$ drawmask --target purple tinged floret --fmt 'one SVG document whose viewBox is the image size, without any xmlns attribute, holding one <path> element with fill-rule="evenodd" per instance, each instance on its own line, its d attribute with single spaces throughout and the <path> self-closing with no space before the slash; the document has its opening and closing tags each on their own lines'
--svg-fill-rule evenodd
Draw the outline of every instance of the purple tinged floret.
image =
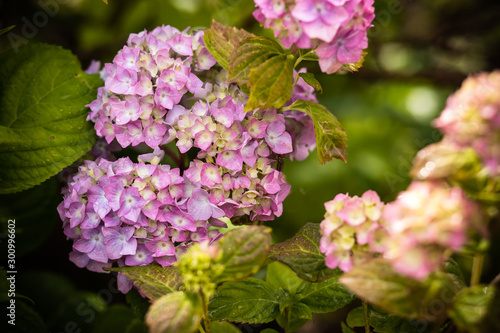
<svg viewBox="0 0 500 333">
<path fill-rule="evenodd" d="M 336 72 L 345 64 L 360 62 L 362 55 L 362 50 L 367 47 L 367 30 L 371 27 L 371 23 L 374 18 L 373 0 L 293 0 L 287 1 L 273 0 L 254 0 L 257 7 L 253 16 L 267 28 L 273 29 L 275 37 L 279 38 L 285 47 L 290 48 L 292 44 L 301 49 L 315 49 L 318 56 L 321 70 L 329 74 Z"/>
</svg>

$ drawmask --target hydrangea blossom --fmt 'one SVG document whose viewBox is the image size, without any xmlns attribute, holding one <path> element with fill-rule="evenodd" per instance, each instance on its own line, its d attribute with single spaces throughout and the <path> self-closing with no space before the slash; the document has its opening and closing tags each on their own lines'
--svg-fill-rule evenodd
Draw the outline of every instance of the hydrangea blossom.
<svg viewBox="0 0 500 333">
<path fill-rule="evenodd" d="M 283 174 L 277 167 L 279 155 L 299 160 L 305 159 L 315 146 L 315 136 L 312 118 L 294 110 L 280 113 L 275 109 L 257 109 L 244 113 L 247 97 L 236 84 L 228 82 L 228 73 L 218 66 L 204 45 L 202 30 L 193 34 L 167 26 L 162 26 L 148 33 L 131 34 L 126 45 L 109 64 L 105 64 L 101 76 L 105 81 L 104 87 L 99 88 L 97 99 L 89 104 L 91 111 L 87 119 L 94 122 L 97 134 L 108 143 L 124 147 L 141 145 L 148 145 L 155 152 L 141 155 L 137 164 L 125 157 L 113 162 L 102 158 L 86 162 L 69 181 L 63 201 L 58 208 L 66 234 L 74 243 L 70 258 L 78 266 L 102 272 L 102 267 L 147 265 L 155 262 L 163 266 L 170 266 L 193 243 L 212 241 L 221 235 L 212 226 L 225 226 L 221 219 L 247 215 L 251 221 L 269 221 L 282 214 L 284 200 L 291 189 Z M 182 154 L 190 151 L 194 157 L 186 170 L 174 169 L 162 164 L 164 145 L 173 141 Z M 299 78 L 293 89 L 290 104 L 297 99 L 317 101 L 312 88 Z M 132 286 L 124 276 L 119 275 L 120 289 L 126 291 Z"/>
<path fill-rule="evenodd" d="M 199 71 L 207 70 L 215 64 L 215 59 L 210 55 L 203 42 L 203 30 L 193 34 L 167 26 L 161 26 L 150 32 L 144 31 L 138 34 L 131 34 L 126 45 L 115 57 L 112 63 L 105 64 L 102 75 L 105 80 L 105 86 L 98 89 L 97 99 L 89 105 L 91 112 L 87 119 L 94 121 L 97 134 L 110 142 L 115 138 L 122 147 L 135 146 L 144 142 L 153 149 L 174 139 L 173 129 L 165 121 L 165 114 L 179 105 L 183 97 L 203 94 L 204 84 L 196 74 Z"/>
<path fill-rule="evenodd" d="M 210 243 L 222 235 L 215 229 L 208 229 L 212 226 L 226 226 L 219 218 L 224 215 L 223 211 L 209 206 L 197 205 L 197 214 L 193 214 L 189 207 L 199 198 L 188 193 L 185 179 L 181 176 L 179 169 L 171 169 L 170 166 L 146 162 L 141 158 L 155 160 L 149 156 L 140 155 L 138 163 L 133 163 L 128 157 L 112 162 L 102 159 L 95 161 L 86 161 L 72 178 L 64 192 L 64 199 L 58 207 L 59 214 L 63 222 L 64 231 L 67 237 L 73 240 L 73 251 L 69 258 L 78 266 L 101 272 L 103 267 L 109 267 L 114 263 L 131 266 L 148 264 L 154 262 L 164 266 L 170 266 L 190 243 L 208 240 Z M 199 195 L 209 196 L 205 190 L 198 189 Z M 156 153 L 161 159 L 163 152 L 159 150 Z"/>
<path fill-rule="evenodd" d="M 472 147 L 482 159 L 483 163 L 488 169 L 490 173 L 494 176 L 500 175 L 500 98 L 498 92 L 500 88 L 500 71 L 496 71 L 491 73 L 482 73 L 466 79 L 459 90 L 448 98 L 446 106 L 438 119 L 433 123 L 445 134 L 445 139 L 461 148 Z"/>
<path fill-rule="evenodd" d="M 384 242 L 384 257 L 391 261 L 395 270 L 403 274 L 416 279 L 424 279 L 433 271 L 438 269 L 449 255 L 448 249 L 455 251 L 459 250 L 465 243 L 467 236 L 467 231 L 476 224 L 478 210 L 475 204 L 468 200 L 462 190 L 458 187 L 449 188 L 442 182 L 423 182 L 413 181 L 407 190 L 401 193 L 395 201 L 387 204 L 383 212 L 383 219 L 388 236 Z"/>
<path fill-rule="evenodd" d="M 267 28 L 273 29 L 275 37 L 279 38 L 285 47 L 290 47 L 292 44 L 302 49 L 315 48 L 319 59 L 319 63 L 322 71 L 330 74 L 335 72 L 341 68 L 343 64 L 359 62 L 362 56 L 362 50 L 367 47 L 367 31 L 371 26 L 374 14 L 373 0 L 254 0 L 257 7 L 253 16 Z"/>
<path fill-rule="evenodd" d="M 326 212 L 325 218 L 321 223 L 321 231 L 322 237 L 320 243 L 320 251 L 326 255 L 326 265 L 333 269 L 338 267 L 345 272 L 350 271 L 353 266 L 373 258 L 374 254 L 382 252 L 378 241 L 386 232 L 379 222 L 384 205 L 380 200 L 379 196 L 373 191 L 367 191 L 360 197 L 356 196 L 350 197 L 344 194 L 339 194 L 332 200 L 325 203 Z"/>
</svg>

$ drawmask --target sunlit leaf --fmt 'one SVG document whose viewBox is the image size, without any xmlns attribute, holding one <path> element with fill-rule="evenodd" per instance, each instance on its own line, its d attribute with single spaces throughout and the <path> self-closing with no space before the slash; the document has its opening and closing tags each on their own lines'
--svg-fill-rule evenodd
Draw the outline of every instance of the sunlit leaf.
<svg viewBox="0 0 500 333">
<path fill-rule="evenodd" d="M 6 33 L 11 30 L 15 27 L 15 25 L 11 25 L 11 26 L 1 29 L 0 30 L 0 36 Z"/>
<path fill-rule="evenodd" d="M 497 316 L 488 318 L 489 312 L 493 312 L 495 307 L 494 301 L 497 293 L 496 288 L 491 286 L 478 285 L 463 290 L 458 294 L 452 307 L 449 312 L 450 316 L 458 327 L 464 331 L 475 333 L 499 331 L 500 327 L 500 318 Z M 488 331 L 483 322 L 488 321 Z"/>
<path fill-rule="evenodd" d="M 304 283 L 301 288 L 297 290 L 298 297 L 296 297 L 301 303 L 307 305 L 313 313 L 323 313 L 332 312 L 343 307 L 355 299 L 355 295 L 345 288 L 343 285 L 339 283 L 337 278 L 332 278 L 325 281 L 317 283 Z"/>
<path fill-rule="evenodd" d="M 316 137 L 317 150 L 320 163 L 323 164 L 335 158 L 339 159 L 346 162 L 346 146 L 347 136 L 342 126 L 335 116 L 324 106 L 311 101 L 297 100 L 291 105 L 283 109 L 290 110 L 295 110 L 303 112 L 309 115 L 313 120 Z"/>
<path fill-rule="evenodd" d="M 162 267 L 158 265 L 152 264 L 151 265 L 141 266 L 130 266 L 106 268 L 106 270 L 123 273 L 127 278 L 131 280 L 136 288 L 147 297 L 152 300 L 158 299 L 167 293 L 171 293 L 179 290 L 179 289 L 182 284 L 182 277 L 177 268 L 172 266 L 168 267 Z"/>
<path fill-rule="evenodd" d="M 230 323 L 225 321 L 220 322 L 218 321 L 211 321 L 210 324 L 210 328 L 212 333 L 241 333 L 241 332 L 237 327 Z"/>
<path fill-rule="evenodd" d="M 277 292 L 267 282 L 254 278 L 248 278 L 244 280 L 224 283 L 216 292 L 210 300 L 209 307 L 209 314 L 211 319 L 216 320 L 226 320 L 245 323 L 266 323 L 272 321 L 280 313 L 279 308 L 279 301 Z"/>
<path fill-rule="evenodd" d="M 280 108 L 291 99 L 291 91 L 293 83 L 293 71 L 295 60 L 294 55 L 277 55 L 268 59 L 258 66 L 251 69 L 249 73 L 249 79 L 248 84 L 250 87 L 250 92 L 249 99 L 245 108 L 245 112 L 256 108 Z"/>
<path fill-rule="evenodd" d="M 301 278 L 307 281 L 318 282 L 328 279 L 335 276 L 339 276 L 342 272 L 338 269 L 332 270 L 325 265 L 325 255 L 319 251 L 319 244 L 321 237 L 319 224 L 311 223 L 307 223 L 295 236 L 289 239 L 284 242 L 272 245 L 270 251 L 269 258 L 275 260 L 279 261 L 287 265 Z"/>
<path fill-rule="evenodd" d="M 306 83 L 312 87 L 317 91 L 321 93 L 322 93 L 323 90 L 321 85 L 317 79 L 315 78 L 314 74 L 306 72 L 305 72 L 297 74 L 306 82 Z"/>
<path fill-rule="evenodd" d="M 241 279 L 257 272 L 264 263 L 267 257 L 271 243 L 271 239 L 270 235 L 271 229 L 263 226 L 249 226 L 236 229 L 228 232 L 215 244 L 222 249 L 222 257 L 216 262 L 224 265 L 224 271 L 216 278 L 214 282 L 218 283 L 226 281 Z"/>
<path fill-rule="evenodd" d="M 234 50 L 231 55 L 231 60 L 229 66 L 229 79 L 234 82 L 238 83 L 240 85 L 244 85 L 248 83 L 250 70 L 258 66 L 271 57 L 284 54 L 282 47 L 275 41 L 269 38 L 263 37 L 251 37 L 243 40 Z"/>
<path fill-rule="evenodd" d="M 0 193 L 11 193 L 21 191 L 39 184 L 73 163 L 90 149 L 96 138 L 92 124 L 86 121 L 87 111 L 86 105 L 96 98 L 97 87 L 103 84 L 98 75 L 91 75 L 84 73 L 78 60 L 70 51 L 52 45 L 31 43 L 15 51 L 10 50 L 0 55 Z"/>
<path fill-rule="evenodd" d="M 233 50 L 237 47 L 242 40 L 250 37 L 254 37 L 256 36 L 242 29 L 238 29 L 224 26 L 217 22 L 213 21 L 211 27 L 204 32 L 204 41 L 207 48 L 212 55 L 216 60 L 225 70 L 229 71 L 229 64 Z"/>
<path fill-rule="evenodd" d="M 360 297 L 390 313 L 401 316 L 411 318 L 418 318 L 426 320 L 433 320 L 444 316 L 447 308 L 451 306 L 454 297 L 458 290 L 452 278 L 447 273 L 436 273 L 430 276 L 426 281 L 420 282 L 407 277 L 402 276 L 393 270 L 391 264 L 386 260 L 379 258 L 363 264 L 356 266 L 350 271 L 341 276 L 339 280 L 344 285 L 350 290 Z M 433 311 L 433 305 L 435 302 L 439 302 L 441 309 L 440 311 Z"/>
</svg>

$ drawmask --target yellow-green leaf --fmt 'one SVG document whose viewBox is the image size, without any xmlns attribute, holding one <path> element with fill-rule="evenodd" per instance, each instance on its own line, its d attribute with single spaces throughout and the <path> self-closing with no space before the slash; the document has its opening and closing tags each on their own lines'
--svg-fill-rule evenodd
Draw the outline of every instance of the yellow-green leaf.
<svg viewBox="0 0 500 333">
<path fill-rule="evenodd" d="M 316 141 L 319 161 L 323 164 L 336 158 L 346 162 L 346 160 L 347 136 L 342 126 L 335 116 L 324 106 L 311 101 L 297 100 L 291 105 L 283 109 L 288 110 L 295 110 L 303 112 L 309 115 L 313 120 L 316 137 Z"/>
<path fill-rule="evenodd" d="M 226 27 L 215 21 L 213 21 L 211 27 L 204 32 L 204 41 L 207 48 L 211 54 L 216 60 L 225 70 L 229 71 L 229 64 L 233 50 L 237 47 L 242 40 L 250 37 L 254 37 L 256 36 L 244 30 L 231 27 Z"/>
<path fill-rule="evenodd" d="M 248 85 L 250 86 L 250 96 L 244 111 L 248 111 L 257 108 L 280 108 L 291 99 L 291 91 L 293 83 L 293 71 L 295 60 L 294 55 L 278 55 L 270 58 L 258 66 L 251 69 L 249 75 Z"/>
</svg>

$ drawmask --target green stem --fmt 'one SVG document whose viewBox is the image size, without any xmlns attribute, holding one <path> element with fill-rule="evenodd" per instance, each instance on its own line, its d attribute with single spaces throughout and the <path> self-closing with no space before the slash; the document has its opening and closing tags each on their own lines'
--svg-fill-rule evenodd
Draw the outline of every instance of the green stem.
<svg viewBox="0 0 500 333">
<path fill-rule="evenodd" d="M 290 327 L 289 329 L 290 323 L 290 309 L 291 308 L 287 307 L 285 309 L 285 328 L 284 326 L 285 333 L 289 333 L 290 331 Z"/>
<path fill-rule="evenodd" d="M 472 269 L 472 273 L 470 283 L 471 286 L 475 286 L 475 285 L 479 284 L 482 271 L 484 262 L 484 254 L 482 253 L 476 253 L 473 259 Z"/>
<path fill-rule="evenodd" d="M 365 328 L 365 333 L 370 333 L 369 317 L 368 312 L 368 305 L 366 301 L 364 300 L 362 300 L 362 304 Z"/>
<path fill-rule="evenodd" d="M 206 333 L 211 333 L 209 317 L 208 312 L 208 304 L 206 301 L 205 296 L 202 290 L 200 290 L 199 293 L 202 303 L 203 311 L 204 312 L 203 317 L 204 324 Z"/>
<path fill-rule="evenodd" d="M 300 63 L 303 59 L 301 56 L 299 56 L 296 61 L 294 65 L 294 68 L 296 68 Z"/>
</svg>

